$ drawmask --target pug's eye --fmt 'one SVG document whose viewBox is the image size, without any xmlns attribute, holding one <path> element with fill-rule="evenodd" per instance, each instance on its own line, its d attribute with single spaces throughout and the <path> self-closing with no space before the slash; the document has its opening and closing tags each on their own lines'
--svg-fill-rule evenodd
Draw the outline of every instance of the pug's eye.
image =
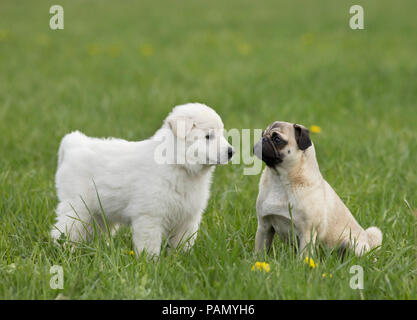
<svg viewBox="0 0 417 320">
<path fill-rule="evenodd" d="M 282 140 L 277 133 L 274 132 L 272 136 L 272 138 L 273 142 L 277 144 L 282 141 Z"/>
</svg>

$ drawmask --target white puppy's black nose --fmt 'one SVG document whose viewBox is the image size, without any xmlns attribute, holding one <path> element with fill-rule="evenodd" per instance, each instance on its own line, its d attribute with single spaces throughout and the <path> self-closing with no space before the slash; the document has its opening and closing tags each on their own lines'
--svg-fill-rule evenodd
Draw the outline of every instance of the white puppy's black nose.
<svg viewBox="0 0 417 320">
<path fill-rule="evenodd" d="M 233 148 L 232 147 L 228 147 L 228 157 L 229 161 L 231 159 L 235 152 Z"/>
</svg>

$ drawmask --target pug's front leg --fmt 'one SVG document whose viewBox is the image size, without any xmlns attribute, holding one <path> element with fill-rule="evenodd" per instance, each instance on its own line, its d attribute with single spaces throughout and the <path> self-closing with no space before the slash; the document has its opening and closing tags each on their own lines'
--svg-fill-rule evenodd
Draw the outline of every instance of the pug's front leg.
<svg viewBox="0 0 417 320">
<path fill-rule="evenodd" d="M 318 233 L 311 231 L 313 230 L 308 230 L 299 235 L 299 246 L 298 248 L 300 257 L 308 256 L 313 253 L 313 250 L 316 242 L 317 234 Z"/>
<path fill-rule="evenodd" d="M 255 246 L 255 253 L 258 253 L 265 250 L 269 251 L 270 248 L 275 234 L 275 231 L 271 225 L 267 226 L 264 226 L 260 224 L 258 224 L 258 228 L 256 233 Z"/>
</svg>

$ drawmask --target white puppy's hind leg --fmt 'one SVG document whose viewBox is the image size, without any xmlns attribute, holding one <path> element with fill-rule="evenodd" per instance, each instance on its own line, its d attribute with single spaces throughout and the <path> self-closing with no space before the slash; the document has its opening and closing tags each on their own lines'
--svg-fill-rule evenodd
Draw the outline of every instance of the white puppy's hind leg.
<svg viewBox="0 0 417 320">
<path fill-rule="evenodd" d="M 111 228 L 110 233 L 111 231 L 111 236 L 115 236 L 119 230 L 121 226 L 119 225 L 121 224 L 116 223 L 111 225 Z"/>
<path fill-rule="evenodd" d="M 71 241 L 77 242 L 83 240 L 88 240 L 90 235 L 92 231 L 91 220 L 90 214 L 86 208 L 81 208 L 76 209 L 72 207 L 68 204 L 61 202 L 58 206 L 56 211 L 57 215 L 57 220 L 51 232 L 51 237 L 56 241 L 60 238 L 62 234 Z"/>
<path fill-rule="evenodd" d="M 136 254 L 139 255 L 144 251 L 153 257 L 158 257 L 160 253 L 162 241 L 162 236 L 163 230 L 159 219 L 153 219 L 149 217 L 140 217 L 136 219 L 132 222 L 132 226 L 133 240 L 135 248 Z"/>
</svg>

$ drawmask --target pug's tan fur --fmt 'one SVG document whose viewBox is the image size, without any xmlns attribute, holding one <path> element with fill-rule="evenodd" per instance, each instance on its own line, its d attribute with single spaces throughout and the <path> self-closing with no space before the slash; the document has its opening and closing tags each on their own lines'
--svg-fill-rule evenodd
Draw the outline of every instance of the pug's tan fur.
<svg viewBox="0 0 417 320">
<path fill-rule="evenodd" d="M 355 254 L 359 256 L 382 243 L 382 232 L 376 227 L 371 227 L 365 230 L 360 226 L 351 213 L 329 184 L 325 181 L 320 172 L 316 157 L 314 146 L 310 139 L 309 132 L 305 127 L 287 122 L 274 122 L 265 130 L 261 139 L 255 146 L 254 153 L 267 164 L 262 174 L 256 206 L 258 218 L 258 225 L 255 248 L 257 252 L 270 248 L 275 233 L 287 239 L 293 229 L 299 241 L 299 248 L 302 255 L 309 242 L 315 243 L 318 238 L 320 242 L 332 247 L 354 248 Z M 289 208 L 291 206 L 292 223 Z"/>
</svg>

